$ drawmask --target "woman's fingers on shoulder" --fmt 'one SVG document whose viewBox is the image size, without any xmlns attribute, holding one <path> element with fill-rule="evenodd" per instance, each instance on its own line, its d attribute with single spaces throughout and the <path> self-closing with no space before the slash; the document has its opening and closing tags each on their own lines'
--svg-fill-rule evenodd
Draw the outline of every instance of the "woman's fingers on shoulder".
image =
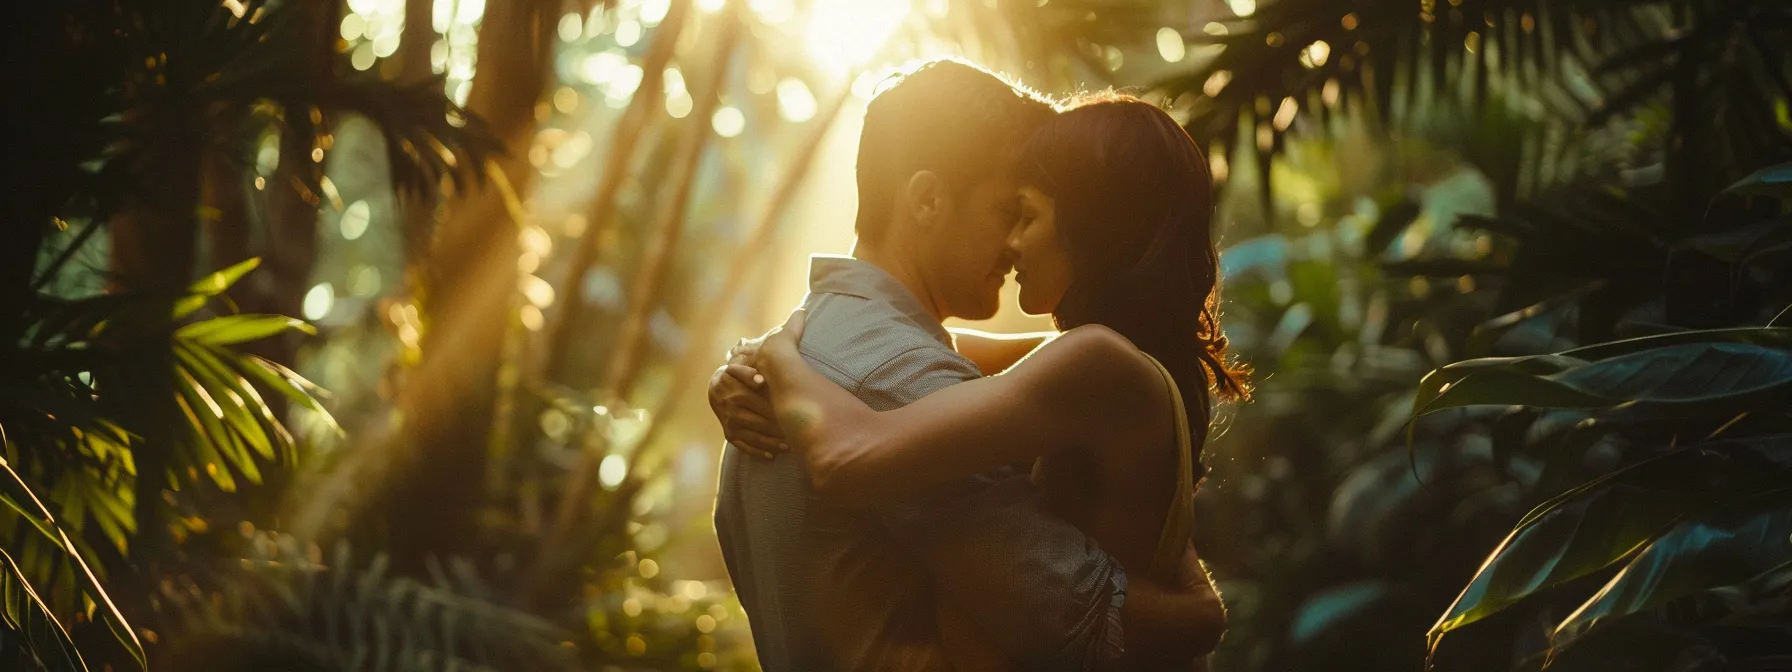
<svg viewBox="0 0 1792 672">
<path fill-rule="evenodd" d="M 763 385 L 764 377 L 757 369 L 745 364 L 727 364 L 718 374 L 724 372 L 734 379 L 750 387 L 757 388 Z"/>
</svg>

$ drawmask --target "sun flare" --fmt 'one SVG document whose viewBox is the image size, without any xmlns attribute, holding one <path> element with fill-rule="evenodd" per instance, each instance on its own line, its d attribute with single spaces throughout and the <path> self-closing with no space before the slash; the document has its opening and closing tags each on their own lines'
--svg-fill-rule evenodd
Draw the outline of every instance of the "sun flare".
<svg viewBox="0 0 1792 672">
<path fill-rule="evenodd" d="M 812 7 L 806 32 L 805 45 L 812 60 L 827 69 L 843 74 L 870 61 L 901 26 L 910 13 L 911 3 L 907 0 L 817 0 Z"/>
</svg>

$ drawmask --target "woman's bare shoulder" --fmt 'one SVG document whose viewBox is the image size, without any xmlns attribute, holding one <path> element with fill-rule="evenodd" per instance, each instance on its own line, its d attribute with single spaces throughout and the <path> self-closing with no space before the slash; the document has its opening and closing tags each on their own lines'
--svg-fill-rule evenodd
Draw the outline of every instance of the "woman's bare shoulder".
<svg viewBox="0 0 1792 672">
<path fill-rule="evenodd" d="M 1089 396 L 1109 396 L 1142 407 L 1136 410 L 1153 411 L 1158 404 L 1137 404 L 1142 399 L 1161 399 L 1167 404 L 1167 391 L 1162 376 L 1147 355 L 1122 334 L 1104 325 L 1084 325 L 1066 331 L 1041 347 L 1016 370 L 1021 370 L 1036 359 L 1041 375 L 1048 375 L 1074 387 Z"/>
</svg>

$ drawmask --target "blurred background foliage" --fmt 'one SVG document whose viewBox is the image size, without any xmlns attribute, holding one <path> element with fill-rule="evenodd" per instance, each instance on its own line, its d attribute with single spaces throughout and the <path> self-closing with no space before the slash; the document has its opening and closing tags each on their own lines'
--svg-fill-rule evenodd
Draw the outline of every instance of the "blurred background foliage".
<svg viewBox="0 0 1792 672">
<path fill-rule="evenodd" d="M 0 667 L 69 669 L 754 669 L 750 637 L 716 554 L 709 521 L 719 440 L 700 388 L 728 340 L 773 326 L 804 286 L 806 254 L 847 250 L 858 116 L 891 65 L 942 54 L 969 57 L 1055 95 L 1120 85 L 1168 108 L 1207 149 L 1219 188 L 1226 335 L 1258 373 L 1257 401 L 1222 411 L 1196 537 L 1233 611 L 1216 670 L 1709 670 L 1778 669 L 1792 650 L 1792 316 L 1792 188 L 1792 3 L 1730 0 L 523 0 L 80 0 L 26 4 L 8 56 L 42 66 L 10 73 L 7 238 L 0 267 L 0 429 L 4 429 Z M 986 329 L 1041 328 L 1008 306 Z"/>
</svg>

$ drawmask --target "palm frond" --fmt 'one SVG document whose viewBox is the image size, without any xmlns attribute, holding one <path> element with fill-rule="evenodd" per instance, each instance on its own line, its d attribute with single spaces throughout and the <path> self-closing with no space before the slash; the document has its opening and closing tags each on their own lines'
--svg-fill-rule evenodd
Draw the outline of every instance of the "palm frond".
<svg viewBox="0 0 1792 672">
<path fill-rule="evenodd" d="M 345 541 L 336 545 L 327 564 L 316 550 L 309 556 L 291 536 L 261 534 L 251 545 L 253 556 L 218 574 L 165 583 L 160 595 L 161 617 L 166 621 L 172 659 L 214 662 L 220 650 L 242 658 L 232 663 L 250 664 L 287 658 L 282 669 L 473 670 L 575 670 L 577 666 L 567 635 L 546 620 L 459 592 L 445 581 L 431 586 L 407 577 L 389 576 L 383 554 L 357 564 Z"/>
<path fill-rule="evenodd" d="M 1575 176 L 1546 165 L 1586 152 L 1590 168 L 1611 167 L 1612 134 L 1602 125 L 1663 102 L 1662 89 L 1672 87 L 1687 104 L 1673 110 L 1672 129 L 1661 139 L 1726 138 L 1724 157 L 1757 166 L 1783 154 L 1788 130 L 1773 116 L 1773 97 L 1786 66 L 1784 13 L 1759 3 L 1698 3 L 1693 15 L 1670 11 L 1673 3 L 1626 0 L 1466 0 L 1449 3 L 1360 0 L 1352 2 L 1296 1 L 1268 3 L 1250 17 L 1210 23 L 1213 34 L 1192 36 L 1224 47 L 1212 61 L 1160 84 L 1170 96 L 1198 94 L 1187 128 L 1199 139 L 1220 143 L 1219 152 L 1237 151 L 1226 143 L 1255 147 L 1261 167 L 1283 147 L 1281 137 L 1302 117 L 1326 118 L 1341 112 L 1362 112 L 1396 131 L 1412 131 L 1452 118 L 1476 134 L 1491 131 L 1507 150 L 1490 161 L 1471 151 L 1464 156 L 1495 178 L 1502 192 L 1522 193 L 1510 151 L 1524 151 L 1529 175 L 1553 175 L 1557 184 Z M 1529 127 L 1515 136 L 1508 115 L 1515 115 Z"/>
<path fill-rule="evenodd" d="M 82 596 L 95 604 L 98 615 L 111 629 L 114 636 L 141 666 L 146 664 L 142 647 L 130 624 L 114 604 L 75 542 L 20 476 L 4 459 L 0 459 L 0 504 L 25 523 L 24 527 L 36 533 L 37 549 L 49 548 L 58 561 L 65 563 L 71 570 L 68 577 Z M 33 579 L 10 554 L 0 551 L 5 565 L 0 581 L 4 594 L 5 626 L 25 638 L 25 645 L 42 663 L 58 662 L 51 669 L 86 669 L 79 652 L 75 648 L 57 614 L 68 613 L 67 609 L 54 609 L 33 586 Z M 45 655 L 54 655 L 51 661 L 44 661 Z"/>
</svg>

